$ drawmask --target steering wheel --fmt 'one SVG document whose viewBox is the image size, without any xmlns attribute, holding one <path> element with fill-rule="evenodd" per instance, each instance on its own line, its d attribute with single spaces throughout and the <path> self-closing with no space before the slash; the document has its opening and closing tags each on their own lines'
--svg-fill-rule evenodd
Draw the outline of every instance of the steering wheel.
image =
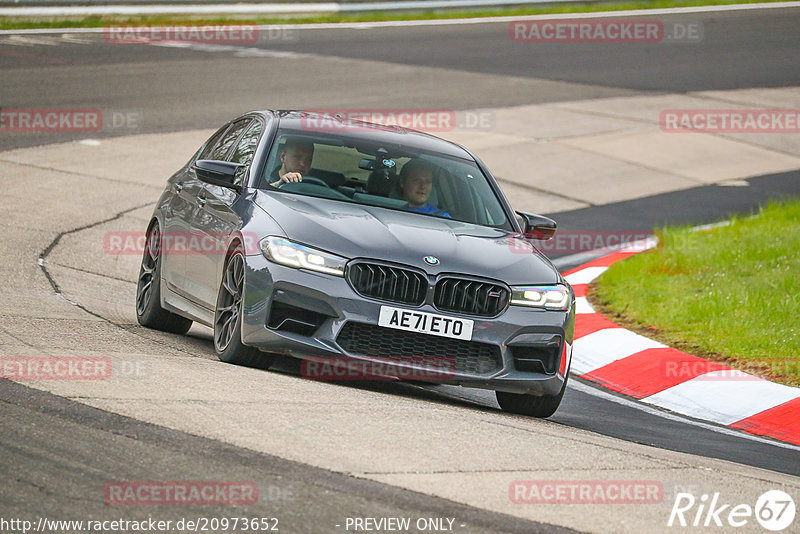
<svg viewBox="0 0 800 534">
<path fill-rule="evenodd" d="M 288 185 L 294 183 L 294 184 L 301 183 L 308 183 L 323 186 L 327 188 L 331 188 L 330 185 L 320 178 L 312 176 L 302 176 L 302 182 L 284 182 L 279 185 L 278 188 L 282 188 L 283 186 Z"/>
</svg>

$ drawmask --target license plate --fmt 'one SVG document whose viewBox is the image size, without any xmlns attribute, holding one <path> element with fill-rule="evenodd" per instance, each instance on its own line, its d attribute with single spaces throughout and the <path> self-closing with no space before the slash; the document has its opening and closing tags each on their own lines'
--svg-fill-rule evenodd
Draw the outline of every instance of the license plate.
<svg viewBox="0 0 800 534">
<path fill-rule="evenodd" d="M 472 340 L 473 320 L 463 319 L 424 312 L 386 306 L 381 306 L 378 324 L 379 326 L 457 339 Z"/>
</svg>

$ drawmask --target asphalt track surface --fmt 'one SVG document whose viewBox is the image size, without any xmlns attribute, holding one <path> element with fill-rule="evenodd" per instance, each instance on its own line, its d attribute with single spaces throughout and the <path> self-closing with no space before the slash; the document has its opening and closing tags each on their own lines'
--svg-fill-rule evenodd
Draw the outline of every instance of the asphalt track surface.
<svg viewBox="0 0 800 534">
<path fill-rule="evenodd" d="M 246 480 L 258 483 L 261 499 L 243 515 L 250 518 L 279 518 L 278 527 L 288 532 L 331 532 L 348 517 L 453 517 L 468 525 L 462 532 L 523 533 L 566 533 L 572 530 L 476 509 L 448 501 L 262 454 L 209 439 L 167 429 L 89 407 L 0 379 L 0 427 L 3 431 L 0 440 L 4 464 L 9 471 L 0 490 L 3 517 L 66 519 L 109 519 L 108 505 L 96 498 L 109 480 Z M 156 514 L 159 520 L 177 521 L 184 517 L 229 517 L 233 514 L 227 506 L 201 507 L 162 506 L 153 514 L 128 506 L 114 511 L 113 517 L 139 521 Z"/>
<path fill-rule="evenodd" d="M 798 9 L 770 9 L 759 11 L 704 13 L 658 17 L 663 20 L 701 25 L 704 36 L 700 43 L 566 44 L 513 43 L 508 37 L 508 23 L 361 29 L 322 29 L 266 33 L 237 53 L 231 46 L 183 47 L 121 45 L 106 42 L 101 34 L 54 36 L 0 36 L 0 70 L 4 71 L 0 100 L 2 107 L 98 107 L 104 110 L 131 110 L 143 113 L 143 120 L 135 133 L 207 128 L 253 108 L 299 109 L 317 107 L 413 107 L 466 109 L 637 95 L 738 88 L 796 86 L 800 81 L 797 53 L 800 48 Z M 74 134 L 16 135 L 9 139 L 0 138 L 0 149 L 53 142 L 78 137 Z M 270 60 L 290 53 L 291 64 L 274 67 Z M 355 65 L 331 58 L 363 59 L 372 62 Z M 104 132 L 107 136 L 132 133 L 123 129 Z M 318 66 L 315 57 L 328 59 Z M 325 79 L 324 91 L 317 84 Z"/>
<path fill-rule="evenodd" d="M 268 59 L 281 55 L 234 56 L 235 50 L 110 45 L 97 35 L 55 44 L 42 37 L 20 46 L 0 37 L 0 104 L 4 107 L 87 107 L 140 111 L 145 121 L 135 130 L 103 131 L 99 136 L 212 127 L 247 109 L 349 106 L 476 108 L 666 92 L 799 85 L 800 10 L 768 10 L 763 12 L 695 14 L 674 19 L 702 23 L 706 30 L 704 43 L 623 47 L 616 45 L 546 45 L 534 47 L 510 43 L 499 24 L 346 30 L 301 30 L 293 42 L 260 42 L 248 48 L 297 54 L 273 68 Z M 340 516 L 411 514 L 418 516 L 457 516 L 479 532 L 557 532 L 558 528 L 482 511 L 369 481 L 360 480 L 142 423 L 127 421 L 123 432 L 117 416 L 0 380 L 3 464 L 24 466 L 23 472 L 0 488 L 0 499 L 16 516 L 35 513 L 44 491 L 64 514 L 84 504 L 74 475 L 86 472 L 93 449 L 103 450 L 104 467 L 99 469 L 94 455 L 90 485 L 122 475 L 133 479 L 163 478 L 165 468 L 174 479 L 210 478 L 209 472 L 244 474 L 266 486 L 279 483 L 301 498 L 273 505 L 309 529 Z M 571 389 L 552 421 L 631 441 L 800 475 L 797 451 L 659 417 L 581 390 Z M 703 224 L 732 213 L 749 213 L 767 199 L 799 194 L 798 172 L 750 179 L 751 188 L 709 186 L 648 198 L 555 214 L 562 228 L 648 229 L 663 223 Z M 464 410 L 496 406 L 485 392 L 436 387 L 425 389 L 401 385 L 367 385 L 393 394 L 419 396 L 462 405 Z M 39 145 L 82 137 L 86 134 L 17 134 L 0 136 L 0 149 Z M 43 489 L 43 480 L 70 480 L 64 487 Z M 368 60 L 355 66 L 334 58 Z M 321 503 L 309 514 L 305 502 Z M 123 475 L 118 465 L 136 465 Z M 316 77 L 325 77 L 324 91 Z"/>
<path fill-rule="evenodd" d="M 676 43 L 666 46 L 659 43 L 630 47 L 616 43 L 596 44 L 586 47 L 578 43 L 568 45 L 557 43 L 516 43 L 497 37 L 505 23 L 476 25 L 472 27 L 403 27 L 382 30 L 379 39 L 362 29 L 349 32 L 317 32 L 291 49 L 303 52 L 323 50 L 330 55 L 517 77 L 538 78 L 624 90 L 678 92 L 733 89 L 744 87 L 777 87 L 796 84 L 798 77 L 795 55 L 800 43 L 796 30 L 797 14 L 766 11 L 762 13 L 743 12 L 719 14 L 701 14 L 657 17 L 662 23 L 678 22 L 684 25 L 699 23 L 704 33 L 701 47 L 687 43 Z M 534 97 L 539 102 L 574 98 L 569 94 L 541 94 Z"/>
</svg>

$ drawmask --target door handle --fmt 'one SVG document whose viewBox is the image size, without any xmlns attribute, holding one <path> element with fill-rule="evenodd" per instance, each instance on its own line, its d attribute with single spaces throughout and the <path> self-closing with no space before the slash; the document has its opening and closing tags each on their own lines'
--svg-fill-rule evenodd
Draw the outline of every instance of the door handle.
<svg viewBox="0 0 800 534">
<path fill-rule="evenodd" d="M 174 183 L 173 184 L 173 188 L 176 193 L 180 193 L 182 191 L 183 187 L 183 186 L 182 182 L 176 182 Z"/>
<path fill-rule="evenodd" d="M 198 196 L 197 199 L 197 201 L 200 207 L 202 207 L 206 205 L 207 199 L 203 196 Z"/>
</svg>

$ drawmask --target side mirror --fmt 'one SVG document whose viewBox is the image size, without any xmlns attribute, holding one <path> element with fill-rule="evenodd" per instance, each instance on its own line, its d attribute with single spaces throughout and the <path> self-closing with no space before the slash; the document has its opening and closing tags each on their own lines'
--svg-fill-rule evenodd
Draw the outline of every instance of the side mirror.
<svg viewBox="0 0 800 534">
<path fill-rule="evenodd" d="M 557 223 L 552 219 L 540 215 L 517 211 L 516 213 L 521 217 L 524 224 L 524 234 L 528 237 L 539 240 L 550 240 L 554 235 L 557 228 Z"/>
<path fill-rule="evenodd" d="M 235 183 L 236 176 L 239 169 L 246 166 L 242 164 L 216 160 L 198 160 L 192 167 L 201 181 L 211 184 L 236 190 L 241 193 L 241 186 Z"/>
</svg>

